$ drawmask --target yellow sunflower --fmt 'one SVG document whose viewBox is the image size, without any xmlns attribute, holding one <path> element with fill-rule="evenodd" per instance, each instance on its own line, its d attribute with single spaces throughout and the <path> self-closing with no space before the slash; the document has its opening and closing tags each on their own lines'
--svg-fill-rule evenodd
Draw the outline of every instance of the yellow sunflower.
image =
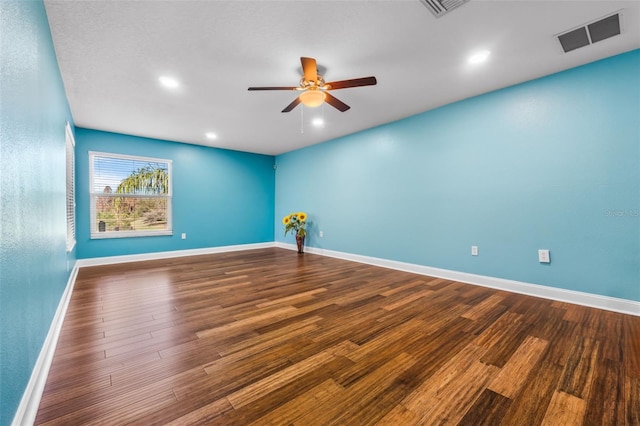
<svg viewBox="0 0 640 426">
<path fill-rule="evenodd" d="M 289 215 L 285 216 L 282 220 L 282 221 L 284 225 L 288 225 L 290 223 L 291 219 L 291 215 Z"/>
<path fill-rule="evenodd" d="M 298 220 L 302 222 L 306 221 L 307 217 L 306 213 L 302 212 L 298 212 L 297 214 Z"/>
</svg>

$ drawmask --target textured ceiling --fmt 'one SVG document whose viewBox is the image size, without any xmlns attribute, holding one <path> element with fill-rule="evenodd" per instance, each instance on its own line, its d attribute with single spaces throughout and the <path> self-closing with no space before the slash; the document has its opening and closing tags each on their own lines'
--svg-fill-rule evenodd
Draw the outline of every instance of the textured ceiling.
<svg viewBox="0 0 640 426">
<path fill-rule="evenodd" d="M 417 0 L 363 1 L 118 1 L 44 0 L 57 56 L 75 124 L 81 127 L 266 154 L 278 154 L 400 119 L 443 105 L 638 48 L 640 48 L 640 1 L 495 1 L 473 0 L 437 19 Z M 313 109 L 299 106 L 289 113 L 279 112 L 295 98 L 297 92 L 281 91 L 248 92 L 248 86 L 296 86 L 301 76 L 300 56 L 315 57 L 327 82 L 376 75 L 379 85 L 332 91 L 333 95 L 352 107 L 344 114 L 327 105 Z M 623 34 L 565 54 L 554 35 L 600 18 L 622 9 Z M 472 67 L 466 60 L 471 53 L 484 49 L 492 51 L 488 61 Z M 179 88 L 170 91 L 158 85 L 159 76 L 169 75 L 182 82 Z M 324 115 L 324 127 L 312 127 L 310 119 Z M 215 132 L 219 138 L 210 142 L 204 133 Z"/>
</svg>

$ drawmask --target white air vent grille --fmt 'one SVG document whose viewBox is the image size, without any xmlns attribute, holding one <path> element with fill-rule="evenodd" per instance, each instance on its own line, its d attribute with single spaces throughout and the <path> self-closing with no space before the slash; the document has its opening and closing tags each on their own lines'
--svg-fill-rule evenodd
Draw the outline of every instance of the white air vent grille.
<svg viewBox="0 0 640 426">
<path fill-rule="evenodd" d="M 420 2 L 426 6 L 433 14 L 436 17 L 440 17 L 445 14 L 454 9 L 469 1 L 470 0 L 420 0 Z"/>
<path fill-rule="evenodd" d="M 556 36 L 564 52 L 567 53 L 571 51 L 600 41 L 617 35 L 621 34 L 621 12 L 616 12 L 615 14 L 607 16 L 598 20 L 563 33 Z"/>
</svg>

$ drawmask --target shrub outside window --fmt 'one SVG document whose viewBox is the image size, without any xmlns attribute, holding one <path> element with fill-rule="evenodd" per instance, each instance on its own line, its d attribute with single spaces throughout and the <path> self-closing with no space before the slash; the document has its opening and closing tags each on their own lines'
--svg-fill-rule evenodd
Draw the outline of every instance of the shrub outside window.
<svg viewBox="0 0 640 426">
<path fill-rule="evenodd" d="M 171 208 L 172 195 L 171 180 L 171 160 L 95 152 L 90 153 L 91 239 L 164 235 L 172 235 Z"/>
</svg>

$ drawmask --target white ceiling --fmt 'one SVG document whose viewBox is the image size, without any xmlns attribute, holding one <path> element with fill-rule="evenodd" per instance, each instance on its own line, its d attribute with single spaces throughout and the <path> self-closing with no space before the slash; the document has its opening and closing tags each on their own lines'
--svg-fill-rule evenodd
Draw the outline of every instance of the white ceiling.
<svg viewBox="0 0 640 426">
<path fill-rule="evenodd" d="M 495 1 L 472 0 L 438 19 L 418 0 L 353 1 L 202 1 L 44 0 L 58 60 L 75 125 L 81 127 L 265 154 L 278 154 L 407 117 L 446 104 L 639 48 L 640 44 L 640 1 L 513 0 Z M 281 91 L 248 92 L 248 86 L 296 86 L 301 76 L 300 56 L 314 57 L 327 82 L 376 75 L 379 85 L 332 91 L 333 95 L 352 107 L 344 114 L 327 105 L 315 109 L 299 106 L 289 113 L 279 112 L 295 98 L 297 92 Z M 622 9 L 623 34 L 565 54 L 554 36 Z M 484 48 L 492 51 L 488 61 L 472 67 L 467 61 L 469 55 Z M 164 74 L 180 80 L 180 88 L 170 91 L 160 86 L 157 79 Z M 325 126 L 318 129 L 310 124 L 311 118 L 324 114 Z M 212 142 L 205 138 L 205 132 L 215 132 L 219 137 Z"/>
</svg>

